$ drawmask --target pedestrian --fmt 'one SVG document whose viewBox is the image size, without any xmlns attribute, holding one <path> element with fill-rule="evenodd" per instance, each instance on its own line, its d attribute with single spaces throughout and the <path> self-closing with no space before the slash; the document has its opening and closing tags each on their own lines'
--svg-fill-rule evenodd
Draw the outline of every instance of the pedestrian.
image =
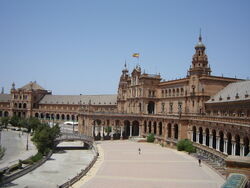
<svg viewBox="0 0 250 188">
<path fill-rule="evenodd" d="M 200 168 L 201 166 L 201 159 L 199 157 L 198 161 Z"/>
<path fill-rule="evenodd" d="M 138 150 L 140 156 L 141 152 L 141 149 L 140 148 Z"/>
</svg>

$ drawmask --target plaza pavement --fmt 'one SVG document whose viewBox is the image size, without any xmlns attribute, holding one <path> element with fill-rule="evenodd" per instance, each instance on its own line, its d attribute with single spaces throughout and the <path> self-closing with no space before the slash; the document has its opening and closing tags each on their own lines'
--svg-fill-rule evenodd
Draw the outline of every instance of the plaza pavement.
<svg viewBox="0 0 250 188">
<path fill-rule="evenodd" d="M 94 155 L 92 150 L 76 150 L 63 150 L 63 152 L 54 153 L 49 160 L 48 160 L 42 165 L 33 171 L 17 179 L 6 186 L 6 187 L 19 188 L 55 188 L 59 185 L 63 184 L 71 178 L 75 177 L 78 173 L 88 165 L 92 159 L 93 159 Z M 78 141 L 73 142 L 63 142 L 58 145 L 63 147 L 68 146 L 82 146 L 82 142 Z"/>
<path fill-rule="evenodd" d="M 29 138 L 28 147 L 28 152 L 26 149 L 27 137 L 27 133 L 22 133 L 18 131 L 15 131 L 3 129 L 1 133 L 1 142 L 2 146 L 6 148 L 6 149 L 5 153 L 3 157 L 0 161 L 0 169 L 18 163 L 19 158 L 21 160 L 23 160 L 28 158 L 31 156 L 36 154 L 37 152 L 37 150 L 35 146 L 31 140 L 30 141 L 31 137 L 29 135 L 28 140 Z"/>
<path fill-rule="evenodd" d="M 200 168 L 196 159 L 183 152 L 176 151 L 176 150 L 163 147 L 156 144 L 132 142 L 133 141 L 109 141 L 99 142 L 98 145 L 100 156 L 93 168 L 89 171 L 90 172 L 72 187 L 77 188 L 140 188 L 138 187 L 148 188 L 219 188 L 225 181 L 223 178 L 210 168 L 203 164 Z M 141 148 L 142 152 L 140 156 L 138 153 L 138 148 Z"/>
</svg>

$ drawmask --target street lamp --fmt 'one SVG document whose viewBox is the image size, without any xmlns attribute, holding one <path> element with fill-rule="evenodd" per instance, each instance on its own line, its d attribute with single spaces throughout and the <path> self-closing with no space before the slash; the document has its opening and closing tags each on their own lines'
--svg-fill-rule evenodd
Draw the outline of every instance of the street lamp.
<svg viewBox="0 0 250 188">
<path fill-rule="evenodd" d="M 29 133 L 27 131 L 27 138 L 26 147 L 27 152 L 28 150 L 28 139 Z"/>
</svg>

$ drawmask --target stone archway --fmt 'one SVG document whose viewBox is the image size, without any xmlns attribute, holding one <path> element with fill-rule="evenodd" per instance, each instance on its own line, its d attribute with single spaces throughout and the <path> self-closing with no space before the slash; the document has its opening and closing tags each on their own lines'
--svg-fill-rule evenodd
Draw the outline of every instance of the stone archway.
<svg viewBox="0 0 250 188">
<path fill-rule="evenodd" d="M 240 137 L 241 136 L 237 135 L 235 137 L 235 144 L 236 142 L 235 147 L 235 155 L 241 156 L 240 155 Z"/>
<path fill-rule="evenodd" d="M 174 127 L 174 139 L 178 140 L 179 132 L 178 134 L 179 129 L 178 124 L 175 124 Z"/>
<path fill-rule="evenodd" d="M 130 121 L 126 120 L 124 122 L 124 131 L 123 136 L 124 138 L 128 138 L 130 135 Z"/>
<path fill-rule="evenodd" d="M 195 141 L 196 143 L 196 135 L 197 133 L 196 128 L 197 127 L 193 126 L 193 138 L 192 138 L 194 143 Z"/>
<path fill-rule="evenodd" d="M 132 122 L 132 136 L 139 136 L 139 122 L 135 120 L 135 121 Z"/>
<path fill-rule="evenodd" d="M 222 152 L 224 152 L 224 134 L 221 130 L 219 133 L 220 140 L 219 143 L 219 150 Z"/>
<path fill-rule="evenodd" d="M 153 122 L 153 132 L 156 136 L 157 130 L 157 126 L 156 122 Z"/>
<path fill-rule="evenodd" d="M 205 145 L 208 146 L 209 146 L 209 129 L 207 127 L 205 131 L 206 136 L 206 140 Z"/>
<path fill-rule="evenodd" d="M 162 122 L 159 122 L 158 127 L 159 125 L 159 136 L 162 136 Z"/>
<path fill-rule="evenodd" d="M 227 142 L 228 140 L 227 149 L 227 153 L 228 155 L 232 155 L 232 137 L 231 133 L 227 133 Z"/>
<path fill-rule="evenodd" d="M 199 143 L 202 144 L 203 142 L 203 131 L 202 127 L 199 127 Z"/>
<path fill-rule="evenodd" d="M 168 122 L 167 129 L 167 134 L 168 132 L 167 137 L 170 138 L 172 137 L 172 125 L 169 123 Z"/>
<path fill-rule="evenodd" d="M 244 144 L 244 156 L 246 156 L 249 152 L 249 138 L 247 136 L 243 138 L 245 139 L 243 140 Z"/>
<path fill-rule="evenodd" d="M 216 130 L 212 130 L 212 146 L 215 150 L 216 148 Z"/>
</svg>

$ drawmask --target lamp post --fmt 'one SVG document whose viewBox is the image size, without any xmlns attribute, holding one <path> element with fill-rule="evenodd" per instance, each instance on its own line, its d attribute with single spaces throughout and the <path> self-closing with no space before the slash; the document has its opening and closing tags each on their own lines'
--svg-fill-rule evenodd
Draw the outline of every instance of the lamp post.
<svg viewBox="0 0 250 188">
<path fill-rule="evenodd" d="M 29 133 L 27 131 L 27 138 L 26 147 L 27 152 L 28 150 L 28 141 Z"/>
</svg>

